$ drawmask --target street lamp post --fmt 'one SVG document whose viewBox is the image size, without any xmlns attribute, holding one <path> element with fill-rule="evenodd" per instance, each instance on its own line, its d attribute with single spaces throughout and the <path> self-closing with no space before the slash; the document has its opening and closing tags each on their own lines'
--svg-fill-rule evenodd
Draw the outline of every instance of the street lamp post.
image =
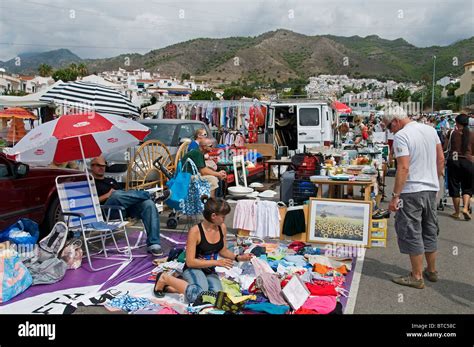
<svg viewBox="0 0 474 347">
<path fill-rule="evenodd" d="M 432 90 L 432 114 L 434 114 L 434 97 L 435 79 L 435 70 L 436 60 L 436 56 L 433 56 L 433 73 Z"/>
</svg>

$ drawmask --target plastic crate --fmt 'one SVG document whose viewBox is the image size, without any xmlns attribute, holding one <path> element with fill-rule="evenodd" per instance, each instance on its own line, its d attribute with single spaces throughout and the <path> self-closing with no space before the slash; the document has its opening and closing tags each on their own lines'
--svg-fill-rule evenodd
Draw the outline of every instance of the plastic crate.
<svg viewBox="0 0 474 347">
<path fill-rule="evenodd" d="M 293 200 L 298 203 L 299 203 L 303 202 L 307 200 L 311 197 L 316 197 L 317 195 L 317 188 L 315 184 L 308 180 L 296 179 L 293 183 Z"/>
</svg>

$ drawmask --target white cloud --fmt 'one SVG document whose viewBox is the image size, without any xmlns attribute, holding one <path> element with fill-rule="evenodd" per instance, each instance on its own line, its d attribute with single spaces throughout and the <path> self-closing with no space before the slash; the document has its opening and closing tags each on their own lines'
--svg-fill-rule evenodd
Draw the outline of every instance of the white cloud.
<svg viewBox="0 0 474 347">
<path fill-rule="evenodd" d="M 337 0 L 333 1 L 303 0 L 280 1 L 276 0 L 197 0 L 193 1 L 151 0 L 92 0 L 1 0 L 0 8 L 0 60 L 7 60 L 25 51 L 44 51 L 60 48 L 67 48 L 84 58 L 111 57 L 120 54 L 137 52 L 142 53 L 186 40 L 202 37 L 255 36 L 270 30 L 284 28 L 309 35 L 329 34 L 343 36 L 365 36 L 374 34 L 387 39 L 403 38 L 416 46 L 445 45 L 474 35 L 474 23 L 473 2 L 469 0 L 439 1 L 424 0 L 376 1 Z"/>
</svg>

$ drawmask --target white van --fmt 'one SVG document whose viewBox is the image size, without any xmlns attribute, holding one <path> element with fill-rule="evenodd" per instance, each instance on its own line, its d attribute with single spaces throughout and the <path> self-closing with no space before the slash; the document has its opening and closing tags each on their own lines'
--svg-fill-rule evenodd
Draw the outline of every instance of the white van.
<svg viewBox="0 0 474 347">
<path fill-rule="evenodd" d="M 271 103 L 269 108 L 268 127 L 273 136 L 273 140 L 276 148 L 280 146 L 287 146 L 289 150 L 294 150 L 298 149 L 302 152 L 307 148 L 319 146 L 329 146 L 334 143 L 334 133 L 332 125 L 335 120 L 335 115 L 331 107 L 326 101 L 307 100 L 281 101 L 275 101 Z"/>
</svg>

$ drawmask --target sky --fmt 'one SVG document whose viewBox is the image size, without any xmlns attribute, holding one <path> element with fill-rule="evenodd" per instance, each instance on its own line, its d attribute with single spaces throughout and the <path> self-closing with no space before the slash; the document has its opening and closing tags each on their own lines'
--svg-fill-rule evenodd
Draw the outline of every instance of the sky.
<svg viewBox="0 0 474 347">
<path fill-rule="evenodd" d="M 232 36 L 256 36 L 269 31 L 282 28 L 308 35 L 366 36 L 375 35 L 388 39 L 403 38 L 415 46 L 424 47 L 435 45 L 445 45 L 474 36 L 474 0 L 369 0 L 365 1 L 353 0 L 212 0 L 30 0 L 0 0 L 0 60 L 5 61 L 25 52 L 39 52 L 62 48 L 67 48 L 82 58 L 105 58 L 134 52 L 143 54 L 152 50 L 199 37 L 220 38 Z"/>
</svg>

